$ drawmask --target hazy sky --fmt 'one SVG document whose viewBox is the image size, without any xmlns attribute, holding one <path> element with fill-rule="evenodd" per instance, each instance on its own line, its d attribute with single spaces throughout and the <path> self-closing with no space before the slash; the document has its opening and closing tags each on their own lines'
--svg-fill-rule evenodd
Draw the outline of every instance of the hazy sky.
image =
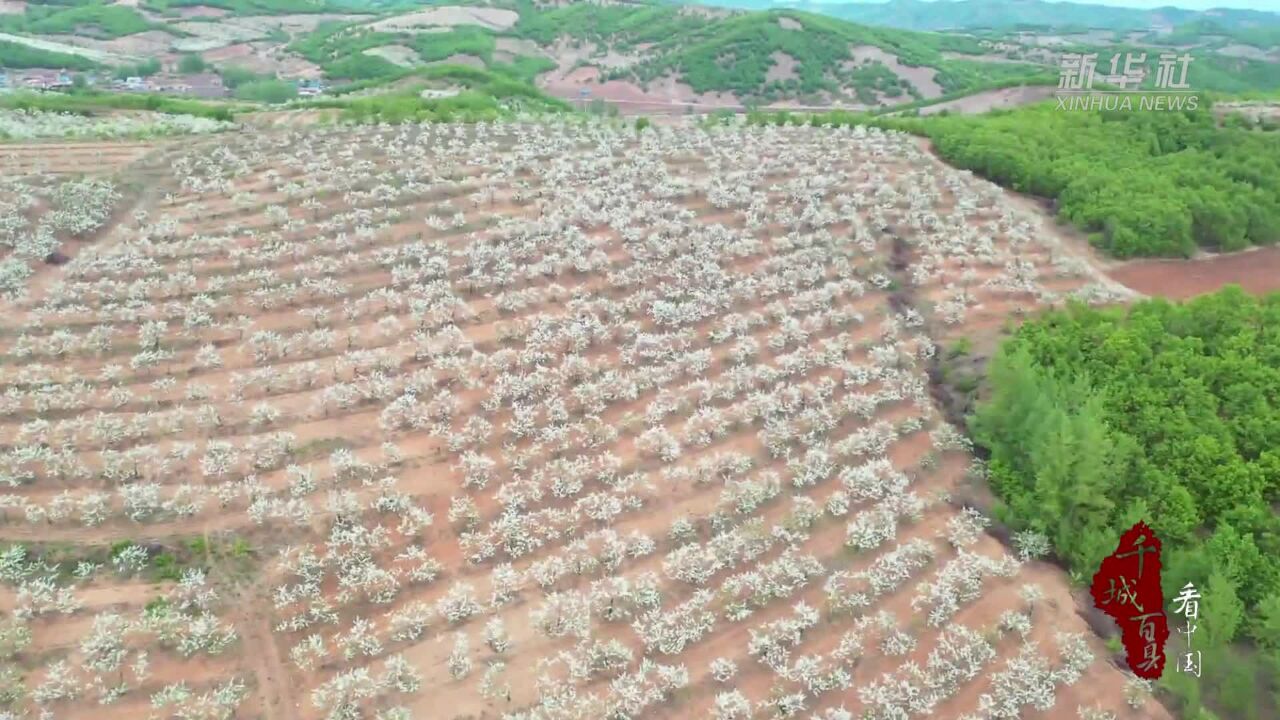
<svg viewBox="0 0 1280 720">
<path fill-rule="evenodd" d="M 1138 8 L 1152 8 L 1170 6 L 1198 10 L 1204 10 L 1217 7 L 1240 8 L 1276 12 L 1280 12 L 1280 0 L 1076 0 L 1083 3 Z M 810 0 L 816 2 L 874 2 L 879 0 Z"/>
</svg>

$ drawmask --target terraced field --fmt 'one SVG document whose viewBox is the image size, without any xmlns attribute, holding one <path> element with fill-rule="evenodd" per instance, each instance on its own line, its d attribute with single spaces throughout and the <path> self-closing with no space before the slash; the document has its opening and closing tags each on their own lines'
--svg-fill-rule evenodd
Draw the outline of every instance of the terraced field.
<svg viewBox="0 0 1280 720">
<path fill-rule="evenodd" d="M 964 505 L 985 470 L 930 397 L 929 370 L 952 341 L 1070 295 L 1105 303 L 1126 295 L 989 184 L 943 166 L 904 136 L 866 129 L 629 127 L 585 124 L 288 127 L 287 123 L 172 146 L 135 210 L 24 296 L 0 307 L 0 489 L 1 697 L 20 710 L 50 709 L 56 717 L 478 718 L 855 718 L 1167 717 L 1115 664 L 1081 617 L 1063 573 L 1040 561 L 1042 537 L 997 540 L 980 512 Z"/>
<path fill-rule="evenodd" d="M 6 145 L 0 145 L 0 170 L 7 174 L 22 175 L 47 175 L 104 174 L 118 171 L 141 159 L 156 147 L 158 143 L 147 141 L 131 142 L 48 142 Z"/>
</svg>

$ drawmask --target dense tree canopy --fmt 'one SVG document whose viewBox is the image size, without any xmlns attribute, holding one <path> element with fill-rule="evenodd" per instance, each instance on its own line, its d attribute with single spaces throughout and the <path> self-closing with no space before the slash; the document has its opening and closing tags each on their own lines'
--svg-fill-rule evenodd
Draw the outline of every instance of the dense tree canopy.
<svg viewBox="0 0 1280 720">
<path fill-rule="evenodd" d="M 1001 513 L 1013 526 L 1044 531 L 1073 571 L 1089 578 L 1126 528 L 1143 518 L 1161 535 L 1165 549 L 1164 593 L 1167 601 L 1189 580 L 1205 594 L 1202 617 L 1209 632 L 1207 650 L 1219 667 L 1206 684 L 1217 707 L 1243 703 L 1238 717 L 1254 717 L 1253 693 L 1231 685 L 1258 672 L 1227 644 L 1246 637 L 1273 652 L 1280 648 L 1280 524 L 1271 506 L 1280 496 L 1280 293 L 1258 299 L 1232 287 L 1181 305 L 1150 299 L 1123 311 L 1073 306 L 1024 325 L 1003 347 L 990 366 L 991 395 L 971 419 L 975 438 L 990 451 L 990 480 L 1002 503 Z M 1191 690 L 1172 679 L 1185 703 Z"/>
<path fill-rule="evenodd" d="M 1089 231 L 1096 245 L 1119 257 L 1152 255 L 1189 256 L 1198 245 L 1217 250 L 1237 250 L 1252 244 L 1270 244 L 1280 240 L 1280 135 L 1218 126 L 1209 110 L 1173 112 L 1100 112 L 1060 110 L 1050 103 L 980 116 L 948 116 L 902 121 L 898 125 L 931 136 L 939 153 L 951 163 L 972 170 L 1013 189 L 1057 199 L 1059 215 Z"/>
<path fill-rule="evenodd" d="M 297 97 L 297 89 L 295 85 L 287 81 L 272 79 L 249 82 L 238 86 L 235 90 L 235 97 L 239 99 L 270 103 L 282 103 Z"/>
<path fill-rule="evenodd" d="M 78 70 L 86 70 L 96 68 L 98 64 L 83 56 L 35 48 L 24 44 L 0 40 L 0 68 L 32 68 L 55 67 Z"/>
<path fill-rule="evenodd" d="M 460 26 L 446 32 L 414 34 L 371 30 L 364 21 L 322 23 L 315 31 L 295 39 L 288 48 L 321 66 L 330 78 L 353 80 L 398 77 L 403 70 L 389 63 L 368 60 L 363 51 L 395 43 L 413 48 L 422 62 L 434 62 L 458 54 L 476 56 L 495 69 L 495 48 L 498 37 L 522 38 L 544 46 L 567 40 L 584 45 L 588 62 L 609 52 L 634 53 L 636 62 L 611 69 L 609 76 L 644 83 L 674 74 L 699 92 L 732 92 L 745 100 L 770 100 L 828 92 L 850 94 L 871 105 L 884 96 L 905 101 L 920 96 L 918 89 L 876 60 L 857 62 L 853 48 L 876 47 L 910 66 L 936 68 L 935 81 L 947 92 L 983 87 L 1012 78 L 1052 81 L 1043 67 L 1021 63 L 995 64 L 952 59 L 943 52 L 979 55 L 987 51 L 974 39 L 964 36 L 913 32 L 855 25 L 819 15 L 789 11 L 708 17 L 667 4 L 604 4 L 574 3 L 553 7 L 522 1 L 510 5 L 521 14 L 516 26 L 502 31 Z M 555 67 L 544 59 L 523 55 L 513 63 L 523 63 L 518 74 L 531 80 L 534 74 Z M 794 60 L 794 77 L 782 80 L 768 78 L 780 52 Z"/>
<path fill-rule="evenodd" d="M 368 0 L 144 0 L 143 6 L 151 10 L 161 12 L 184 7 L 205 6 L 220 8 L 237 15 L 264 15 L 367 11 L 375 3 Z"/>
<path fill-rule="evenodd" d="M 207 65 L 200 55 L 192 53 L 183 55 L 179 62 L 178 68 L 180 72 L 187 74 L 202 72 L 207 69 Z"/>
<path fill-rule="evenodd" d="M 98 36 L 115 38 L 149 30 L 156 26 L 131 7 L 94 2 L 72 7 L 55 5 L 47 3 L 30 3 L 23 14 L 0 15 L 0 29 L 7 32 L 41 34 L 90 34 Z"/>
<path fill-rule="evenodd" d="M 113 74 L 118 79 L 125 79 L 131 77 L 148 77 L 159 73 L 162 68 L 161 64 L 157 58 L 149 58 L 136 64 L 119 66 L 115 67 Z"/>
</svg>

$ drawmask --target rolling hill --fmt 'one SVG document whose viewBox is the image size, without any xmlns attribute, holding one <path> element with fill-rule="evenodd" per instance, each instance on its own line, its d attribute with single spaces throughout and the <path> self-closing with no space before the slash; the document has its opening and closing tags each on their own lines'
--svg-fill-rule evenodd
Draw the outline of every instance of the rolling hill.
<svg viewBox="0 0 1280 720">
<path fill-rule="evenodd" d="M 871 108 L 914 102 L 1011 83 L 1051 81 L 1053 73 L 1040 61 L 982 62 L 991 47 L 972 37 L 868 27 L 801 11 L 738 13 L 653 2 L 602 5 L 577 3 L 549 7 L 522 0 L 511 2 L 433 4 L 347 0 L 149 0 L 134 6 L 97 2 L 42 7 L 0 17 L 6 45 L 0 47 L 0 65 L 11 67 L 45 66 L 77 70 L 127 66 L 130 75 L 175 67 L 192 54 L 216 70 L 285 78 L 324 77 L 332 83 L 363 88 L 394 83 L 438 65 L 470 66 L 511 82 L 539 87 L 561 98 L 591 97 L 638 104 L 766 105 L 780 102 Z M 158 60 L 152 68 L 141 67 L 141 59 Z"/>
<path fill-rule="evenodd" d="M 1046 69 L 1033 63 L 986 64 L 977 60 L 989 50 L 975 38 L 867 27 L 796 11 L 728 14 L 656 5 L 608 6 L 577 4 L 543 11 L 526 5 L 507 12 L 486 7 L 484 17 L 468 17 L 462 7 L 451 10 L 456 17 L 446 16 L 444 7 L 369 23 L 328 26 L 288 46 L 332 75 L 361 80 L 398 75 L 407 67 L 440 62 L 484 65 L 539 84 L 564 97 L 575 97 L 585 88 L 590 95 L 635 102 L 769 103 L 783 101 L 854 104 L 866 107 L 894 104 L 980 88 L 1009 79 L 1045 79 Z M 447 30 L 429 32 L 446 24 Z"/>
<path fill-rule="evenodd" d="M 1263 26 L 1280 26 L 1280 15 L 1252 10 L 1222 8 L 1203 11 L 1189 10 L 1170 6 L 1153 9 L 1128 8 L 1076 2 L 1047 2 L 1043 0 L 890 0 L 886 2 L 772 2 L 768 0 L 714 0 L 711 5 L 752 10 L 787 8 L 828 15 L 849 21 L 915 30 L 971 29 L 975 28 L 1014 29 L 1033 27 L 1061 29 L 1074 28 L 1121 30 L 1145 30 L 1155 27 L 1169 28 L 1203 20 L 1211 21 L 1227 29 L 1245 29 Z"/>
<path fill-rule="evenodd" d="M 189 67 L 215 69 L 235 85 L 321 77 L 349 92 L 384 87 L 451 93 L 481 85 L 504 96 L 548 96 L 585 103 L 601 100 L 624 109 L 747 107 L 836 107 L 861 110 L 917 105 L 1010 86 L 1056 84 L 1060 53 L 1141 51 L 1163 40 L 1139 31 L 1113 34 L 992 30 L 961 32 L 920 31 L 851 22 L 830 15 L 845 10 L 866 13 L 913 7 L 937 15 L 930 22 L 967 8 L 973 18 L 994 18 L 989 25 L 1009 20 L 985 0 L 939 3 L 899 2 L 877 5 L 800 3 L 800 8 L 754 12 L 654 1 L 619 3 L 537 3 L 530 1 L 424 3 L 407 0 L 147 0 L 134 6 L 95 0 L 69 2 L 0 16 L 0 66 L 84 70 L 98 67 L 132 75 Z M 1267 45 L 1275 35 L 1267 25 L 1235 30 L 1253 16 L 1228 10 L 1211 22 L 1198 15 L 1171 11 L 1162 18 L 1188 21 L 1175 36 L 1205 49 L 1198 89 L 1232 92 L 1280 90 L 1279 54 Z M 1060 5 L 1034 2 L 999 3 L 998 7 L 1025 9 L 1024 19 Z M 1064 23 L 1074 12 L 1091 13 L 1093 6 L 1065 4 Z M 1248 33 L 1254 46 L 1220 33 Z M 1136 11 L 1113 8 L 1116 19 Z M 288 98 L 283 91 L 262 97 Z"/>
</svg>

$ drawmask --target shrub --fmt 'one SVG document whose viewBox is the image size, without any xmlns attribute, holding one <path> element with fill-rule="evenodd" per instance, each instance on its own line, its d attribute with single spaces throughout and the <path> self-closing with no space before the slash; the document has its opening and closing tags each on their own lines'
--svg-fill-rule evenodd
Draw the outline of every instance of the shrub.
<svg viewBox="0 0 1280 720">
<path fill-rule="evenodd" d="M 278 104 L 286 102 L 297 97 L 297 87 L 290 82 L 279 80 L 257 80 L 235 87 L 234 96 L 239 99 L 272 104 Z"/>
</svg>

